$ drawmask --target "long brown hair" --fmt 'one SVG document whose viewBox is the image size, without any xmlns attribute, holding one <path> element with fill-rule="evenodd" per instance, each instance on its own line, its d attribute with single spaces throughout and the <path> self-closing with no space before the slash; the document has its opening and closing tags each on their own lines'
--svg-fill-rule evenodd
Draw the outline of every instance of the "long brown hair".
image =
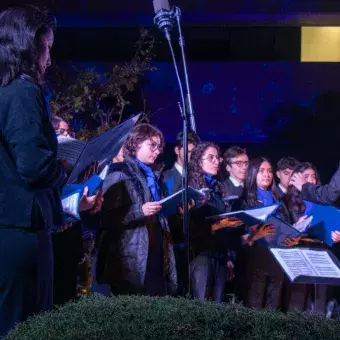
<svg viewBox="0 0 340 340">
<path fill-rule="evenodd" d="M 291 184 L 288 188 L 287 192 L 283 199 L 283 202 L 286 208 L 284 212 L 285 216 L 291 224 L 297 222 L 300 217 L 305 213 L 306 206 L 301 197 L 301 192 L 292 185 Z M 320 184 L 320 178 L 316 168 L 310 163 L 305 162 L 296 166 L 292 174 L 293 175 L 297 173 L 302 173 L 309 169 L 314 170 L 316 177 L 316 184 Z"/>
<path fill-rule="evenodd" d="M 262 163 L 265 162 L 272 163 L 264 157 L 258 157 L 250 160 L 248 170 L 247 168 L 247 173 L 243 193 L 243 197 L 246 203 L 250 207 L 254 207 L 259 205 L 257 194 L 257 176 Z M 276 184 L 273 175 L 273 180 L 272 184 L 269 189 L 272 193 L 272 195 L 276 201 L 278 197 Z"/>
<path fill-rule="evenodd" d="M 189 170 L 188 175 L 189 181 L 189 185 L 197 189 L 201 189 L 207 187 L 208 185 L 205 178 L 205 174 L 202 168 L 202 158 L 204 154 L 209 147 L 215 148 L 219 154 L 221 149 L 215 144 L 211 142 L 202 142 L 195 147 L 192 152 L 189 163 Z M 217 181 L 217 189 L 224 197 L 226 193 L 225 188 L 221 182 Z"/>
<path fill-rule="evenodd" d="M 55 31 L 56 25 L 56 21 L 52 14 L 47 10 L 31 5 L 19 7 L 14 7 L 6 9 L 0 12 L 0 86 L 6 86 L 19 76 L 23 76 L 27 77 L 38 84 L 40 83 L 39 76 L 41 72 L 40 66 L 38 62 L 40 55 L 41 36 L 51 30 Z"/>
</svg>

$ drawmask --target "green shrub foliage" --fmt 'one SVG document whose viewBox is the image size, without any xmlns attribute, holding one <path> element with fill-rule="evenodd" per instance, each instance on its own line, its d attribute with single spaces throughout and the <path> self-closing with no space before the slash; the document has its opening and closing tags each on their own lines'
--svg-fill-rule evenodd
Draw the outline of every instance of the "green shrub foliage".
<svg viewBox="0 0 340 340">
<path fill-rule="evenodd" d="M 303 313 L 284 314 L 276 311 L 248 309 L 238 304 L 217 304 L 210 302 L 202 302 L 179 298 L 154 298 L 139 296 L 106 297 L 99 295 L 94 295 L 89 297 L 84 297 L 76 302 L 71 302 L 51 312 L 36 315 L 20 325 L 5 338 L 9 340 L 39 340 L 53 339 L 84 340 L 89 339 L 114 340 L 118 339 L 131 340 L 198 340 L 212 339 L 217 340 L 233 339 L 244 340 L 331 340 L 340 339 L 340 325 L 338 321 L 325 319 L 321 317 L 313 316 Z"/>
</svg>

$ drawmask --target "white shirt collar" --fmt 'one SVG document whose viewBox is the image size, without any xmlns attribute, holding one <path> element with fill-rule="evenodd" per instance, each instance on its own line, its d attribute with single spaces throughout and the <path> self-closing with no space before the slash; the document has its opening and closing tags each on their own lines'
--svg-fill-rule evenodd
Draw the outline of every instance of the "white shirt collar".
<svg viewBox="0 0 340 340">
<path fill-rule="evenodd" d="M 183 169 L 181 165 L 179 165 L 176 161 L 174 165 L 177 170 L 180 174 L 181 176 L 183 173 Z"/>
<path fill-rule="evenodd" d="M 229 178 L 235 187 L 241 187 L 239 186 L 243 187 L 244 186 L 243 183 L 240 182 L 235 178 L 231 176 L 229 176 Z"/>
<path fill-rule="evenodd" d="M 285 194 L 287 193 L 287 189 L 282 186 L 280 182 L 279 185 L 278 185 L 282 192 Z"/>
</svg>

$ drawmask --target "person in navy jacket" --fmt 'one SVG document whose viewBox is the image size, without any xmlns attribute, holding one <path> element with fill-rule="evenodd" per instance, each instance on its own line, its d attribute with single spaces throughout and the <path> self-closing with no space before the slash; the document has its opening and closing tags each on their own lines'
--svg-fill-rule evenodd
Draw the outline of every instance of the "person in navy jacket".
<svg viewBox="0 0 340 340">
<path fill-rule="evenodd" d="M 51 242 L 50 229 L 63 223 L 63 215 L 59 188 L 65 183 L 66 174 L 62 165 L 57 159 L 57 140 L 49 116 L 42 86 L 43 76 L 50 63 L 50 51 L 54 41 L 55 20 L 49 13 L 32 6 L 6 9 L 0 13 L 0 189 L 0 335 L 6 334 L 15 324 L 24 320 L 32 314 L 52 308 L 53 301 L 53 255 Z"/>
</svg>

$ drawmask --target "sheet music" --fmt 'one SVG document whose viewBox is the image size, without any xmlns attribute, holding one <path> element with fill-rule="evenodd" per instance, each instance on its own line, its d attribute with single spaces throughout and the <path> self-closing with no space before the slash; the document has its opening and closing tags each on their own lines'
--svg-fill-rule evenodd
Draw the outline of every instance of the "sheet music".
<svg viewBox="0 0 340 340">
<path fill-rule="evenodd" d="M 190 191 L 196 193 L 196 195 L 200 195 L 200 196 L 204 197 L 205 192 L 211 191 L 207 188 L 203 188 L 199 190 L 195 189 L 191 187 L 188 187 L 188 191 L 190 194 Z M 168 196 L 158 202 L 161 204 L 165 203 L 170 200 L 174 197 L 178 195 L 178 194 L 183 192 L 183 188 L 175 193 L 169 196 Z"/>
<path fill-rule="evenodd" d="M 84 149 L 86 143 L 82 141 L 68 137 L 62 136 L 58 136 L 58 151 L 57 158 L 60 160 L 65 160 L 70 164 L 73 166 L 75 165 L 80 156 L 80 155 Z"/>
<path fill-rule="evenodd" d="M 80 155 L 69 176 L 67 183 L 70 184 L 74 183 L 78 180 L 79 176 L 92 162 L 97 161 L 100 163 L 111 163 L 113 157 L 117 155 L 129 134 L 140 116 L 139 114 L 116 126 L 94 137 L 86 143 L 82 153 Z"/>
<path fill-rule="evenodd" d="M 302 254 L 304 255 L 306 259 L 314 269 L 318 277 L 336 278 L 340 278 L 340 270 L 331 258 L 327 251 L 320 251 L 305 249 L 301 249 Z"/>
<path fill-rule="evenodd" d="M 292 282 L 299 276 L 317 276 L 312 266 L 301 251 L 301 249 L 290 249 L 270 248 L 271 251 L 289 277 Z"/>
<path fill-rule="evenodd" d="M 106 177 L 109 169 L 109 165 L 106 165 L 102 171 L 100 172 L 99 177 L 103 180 L 105 180 Z"/>
<path fill-rule="evenodd" d="M 298 231 L 302 233 L 306 231 L 307 228 L 311 225 L 313 218 L 313 216 L 310 216 L 307 218 L 302 222 L 297 225 L 292 225 L 292 227 L 293 227 L 298 230 Z"/>
<path fill-rule="evenodd" d="M 237 195 L 232 195 L 230 196 L 226 196 L 225 199 L 229 201 L 239 199 L 239 196 Z"/>
<path fill-rule="evenodd" d="M 277 205 L 274 205 L 270 206 L 261 208 L 246 210 L 245 213 L 249 215 L 262 221 L 265 221 L 269 215 L 270 215 L 277 209 Z"/>
<path fill-rule="evenodd" d="M 78 192 L 63 199 L 62 200 L 62 205 L 64 213 L 65 213 L 77 219 L 79 219 L 79 205 L 80 193 Z"/>
<path fill-rule="evenodd" d="M 250 219 L 252 219 L 254 223 L 253 224 L 266 221 L 269 215 L 270 216 L 278 207 L 278 205 L 271 205 L 273 206 L 269 206 L 265 207 L 246 210 L 244 210 L 234 211 L 218 215 L 214 215 L 207 218 L 208 219 L 221 219 L 225 217 L 229 217 L 230 216 L 240 218 L 244 221 L 243 222 L 247 223 L 245 220 L 238 216 L 247 215 L 245 216 L 250 216 Z"/>
</svg>

